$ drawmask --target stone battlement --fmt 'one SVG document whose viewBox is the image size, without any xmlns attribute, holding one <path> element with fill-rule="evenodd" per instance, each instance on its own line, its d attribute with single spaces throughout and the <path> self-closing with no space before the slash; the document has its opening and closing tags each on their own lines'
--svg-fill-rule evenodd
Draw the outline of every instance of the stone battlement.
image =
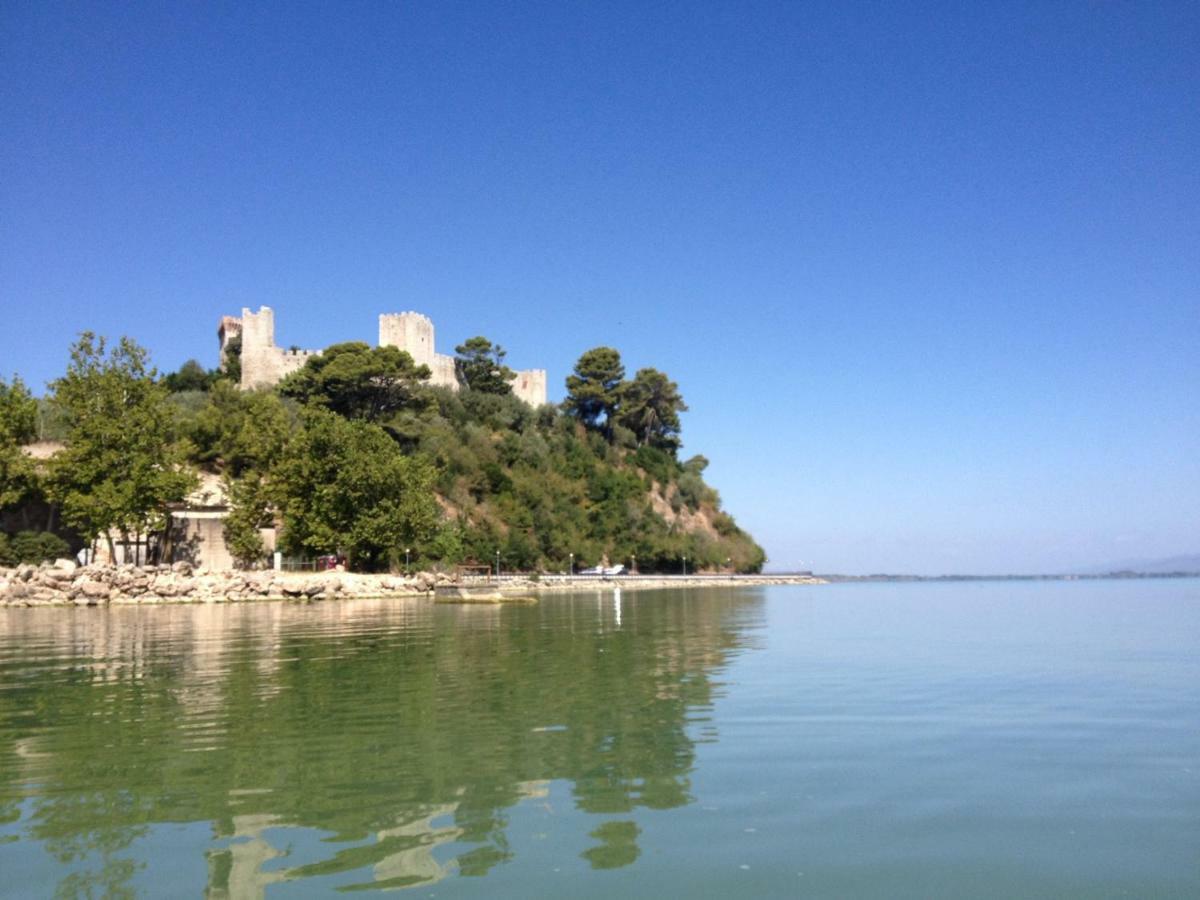
<svg viewBox="0 0 1200 900">
<path fill-rule="evenodd" d="M 241 335 L 241 388 L 245 390 L 273 386 L 321 351 L 286 350 L 275 345 L 273 309 L 263 306 L 256 312 L 243 307 L 241 317 L 223 316 L 219 322 L 218 334 L 222 365 L 230 340 Z M 454 388 L 460 388 L 453 357 L 436 352 L 434 324 L 430 318 L 418 312 L 408 311 L 379 315 L 379 346 L 392 346 L 408 352 L 418 365 L 427 365 L 431 371 L 430 384 Z M 533 406 L 547 403 L 547 378 L 544 368 L 516 371 L 512 384 L 514 395 Z"/>
</svg>

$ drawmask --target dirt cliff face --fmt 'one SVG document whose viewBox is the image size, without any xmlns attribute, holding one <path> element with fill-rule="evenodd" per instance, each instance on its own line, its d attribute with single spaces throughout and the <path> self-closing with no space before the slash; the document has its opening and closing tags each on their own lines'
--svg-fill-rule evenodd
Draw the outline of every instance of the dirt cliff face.
<svg viewBox="0 0 1200 900">
<path fill-rule="evenodd" d="M 650 502 L 654 512 L 661 516 L 668 524 L 681 531 L 694 534 L 702 534 L 715 540 L 720 536 L 714 524 L 716 510 L 706 506 L 693 511 L 679 501 L 679 493 L 676 485 L 670 484 L 665 490 L 656 482 L 650 494 Z"/>
</svg>

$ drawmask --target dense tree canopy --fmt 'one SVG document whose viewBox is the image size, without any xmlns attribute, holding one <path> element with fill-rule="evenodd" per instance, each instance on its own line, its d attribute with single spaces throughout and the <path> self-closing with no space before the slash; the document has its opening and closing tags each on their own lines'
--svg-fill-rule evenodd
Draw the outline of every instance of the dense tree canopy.
<svg viewBox="0 0 1200 900">
<path fill-rule="evenodd" d="M 194 485 L 196 478 L 184 465 L 183 449 L 174 439 L 172 415 L 163 385 L 157 382 L 144 350 L 126 337 L 109 352 L 104 339 L 85 331 L 73 347 L 67 373 L 52 384 L 55 405 L 63 412 L 68 432 L 66 448 L 52 460 L 49 485 L 51 497 L 61 505 L 64 519 L 87 539 L 115 531 L 125 535 L 154 532 L 165 528 L 168 503 L 181 500 Z"/>
<path fill-rule="evenodd" d="M 438 514 L 433 492 L 434 470 L 423 457 L 405 457 L 383 429 L 371 423 L 350 420 L 315 409 L 305 414 L 302 427 L 294 436 L 281 464 L 275 468 L 275 490 L 283 516 L 283 540 L 290 549 L 315 554 L 340 552 L 346 555 L 351 566 L 371 569 L 381 567 L 406 546 L 431 539 L 437 530 Z"/>
<path fill-rule="evenodd" d="M 503 363 L 507 352 L 499 345 L 482 336 L 469 338 L 464 344 L 456 346 L 455 368 L 459 379 L 470 390 L 494 394 L 510 394 L 515 373 Z"/>
<path fill-rule="evenodd" d="M 37 431 L 38 404 L 20 378 L 14 377 L 10 385 L 0 378 L 0 510 L 17 505 L 31 493 L 35 486 L 36 476 L 33 462 L 21 449 L 23 445 L 35 439 Z"/>
<path fill-rule="evenodd" d="M 265 474 L 280 460 L 292 430 L 295 414 L 275 392 L 267 390 L 242 391 L 223 378 L 214 385 L 203 407 L 188 419 L 186 432 L 193 444 L 193 457 L 196 461 L 220 469 L 237 478 L 249 470 Z"/>
<path fill-rule="evenodd" d="M 371 348 L 363 342 L 348 342 L 330 346 L 321 354 L 308 360 L 304 367 L 288 376 L 279 386 L 279 393 L 305 404 L 321 406 L 345 417 L 378 421 L 418 401 L 420 388 L 431 377 L 428 366 L 415 364 L 408 352 L 389 346 Z"/>
<path fill-rule="evenodd" d="M 208 391 L 220 376 L 220 372 L 206 370 L 196 359 L 190 359 L 183 364 L 178 371 L 167 375 L 163 379 L 163 383 L 169 392 L 174 393 L 189 391 Z"/>
<path fill-rule="evenodd" d="M 230 509 L 224 523 L 224 534 L 226 545 L 234 559 L 244 567 L 253 567 L 263 562 L 266 551 L 260 530 L 271 527 L 274 523 L 274 507 L 270 495 L 270 486 L 263 474 L 252 470 L 238 480 L 226 474 L 224 486 L 229 499 Z"/>
</svg>

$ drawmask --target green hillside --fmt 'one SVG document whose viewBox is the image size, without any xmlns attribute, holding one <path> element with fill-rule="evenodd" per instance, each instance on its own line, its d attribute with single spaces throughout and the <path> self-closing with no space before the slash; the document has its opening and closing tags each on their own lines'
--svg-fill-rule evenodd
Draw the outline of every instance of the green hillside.
<svg viewBox="0 0 1200 900">
<path fill-rule="evenodd" d="M 163 525 L 166 507 L 193 483 L 170 474 L 187 465 L 222 475 L 232 506 L 225 533 L 236 554 L 251 564 L 263 556 L 259 528 L 280 524 L 283 548 L 294 555 L 346 554 L 353 568 L 378 570 L 403 563 L 406 548 L 414 564 L 447 566 L 475 563 L 528 571 L 564 571 L 605 562 L 656 572 L 712 570 L 759 571 L 766 557 L 721 507 L 719 496 L 702 478 L 707 462 L 701 455 L 679 461 L 680 412 L 687 409 L 676 385 L 662 372 L 644 368 L 627 380 L 617 350 L 599 347 L 584 354 L 568 380 L 564 404 L 533 408 L 512 395 L 503 350 L 480 336 L 456 348 L 461 391 L 428 386 L 429 371 L 395 348 L 352 343 L 333 345 L 273 389 L 243 392 L 234 383 L 237 355 L 226 361 L 227 372 L 209 372 L 193 362 L 161 379 L 148 365 L 144 352 L 126 340 L 111 351 L 87 334 L 73 350 L 72 364 L 45 401 L 68 448 L 36 477 L 21 469 L 28 484 L 15 499 L 61 506 L 63 522 L 84 538 L 111 529 L 147 533 Z M 97 424 L 87 397 L 110 398 Z"/>
</svg>

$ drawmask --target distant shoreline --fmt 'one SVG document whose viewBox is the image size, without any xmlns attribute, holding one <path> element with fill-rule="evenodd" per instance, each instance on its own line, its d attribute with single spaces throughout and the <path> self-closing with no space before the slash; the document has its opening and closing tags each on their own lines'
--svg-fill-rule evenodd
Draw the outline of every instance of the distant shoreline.
<svg viewBox="0 0 1200 900">
<path fill-rule="evenodd" d="M 194 571 L 184 563 L 150 568 L 103 565 L 78 566 L 74 561 L 64 559 L 39 565 L 23 564 L 12 569 L 0 568 L 0 607 L 153 605 L 179 603 L 213 603 L 403 597 L 431 597 L 438 588 L 457 585 L 470 589 L 494 587 L 498 593 L 508 595 L 621 589 L 641 589 L 825 583 L 810 575 L 616 575 L 612 576 L 499 574 L 462 577 L 423 571 L 409 576 L 328 571 L 312 573 L 265 571 Z"/>
<path fill-rule="evenodd" d="M 902 575 L 882 574 L 860 575 L 824 574 L 814 576 L 827 583 L 875 582 L 884 583 L 929 582 L 1018 581 L 1075 581 L 1171 579 L 1200 577 L 1200 572 L 1180 571 L 1166 573 L 1114 572 L 1099 574 L 1041 574 L 953 575 Z"/>
</svg>

